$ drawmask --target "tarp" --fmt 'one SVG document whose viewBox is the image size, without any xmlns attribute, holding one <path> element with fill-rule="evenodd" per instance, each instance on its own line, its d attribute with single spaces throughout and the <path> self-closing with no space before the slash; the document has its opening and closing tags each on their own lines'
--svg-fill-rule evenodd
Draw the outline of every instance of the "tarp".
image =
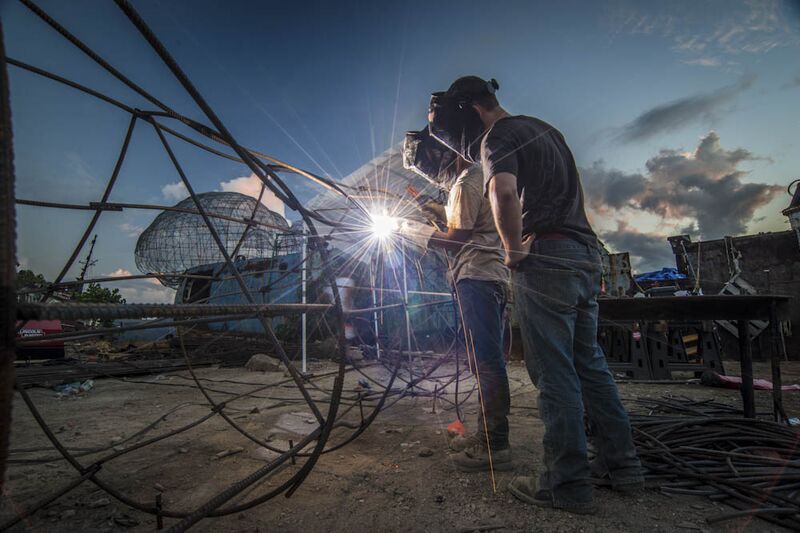
<svg viewBox="0 0 800 533">
<path fill-rule="evenodd" d="M 742 384 L 742 378 L 734 376 L 724 376 L 709 370 L 705 370 L 701 376 L 701 384 L 708 386 L 732 389 L 740 389 Z M 767 380 L 758 378 L 753 378 L 753 388 L 756 390 L 773 390 L 773 383 Z M 786 391 L 800 391 L 800 385 L 795 384 L 789 385 L 782 385 L 781 390 Z"/>
<path fill-rule="evenodd" d="M 638 282 L 657 281 L 664 281 L 685 279 L 688 277 L 681 273 L 675 267 L 665 267 L 658 271 L 650 272 L 637 275 L 634 279 Z"/>
</svg>

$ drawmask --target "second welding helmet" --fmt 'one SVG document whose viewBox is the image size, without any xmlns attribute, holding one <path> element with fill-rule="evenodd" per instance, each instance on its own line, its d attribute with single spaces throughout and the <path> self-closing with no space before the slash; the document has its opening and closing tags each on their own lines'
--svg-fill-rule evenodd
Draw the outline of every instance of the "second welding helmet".
<svg viewBox="0 0 800 533">
<path fill-rule="evenodd" d="M 427 127 L 419 131 L 410 131 L 406 133 L 403 146 L 403 164 L 404 168 L 411 170 L 439 188 L 445 188 L 447 183 L 455 176 L 457 154 L 432 136 Z"/>
</svg>

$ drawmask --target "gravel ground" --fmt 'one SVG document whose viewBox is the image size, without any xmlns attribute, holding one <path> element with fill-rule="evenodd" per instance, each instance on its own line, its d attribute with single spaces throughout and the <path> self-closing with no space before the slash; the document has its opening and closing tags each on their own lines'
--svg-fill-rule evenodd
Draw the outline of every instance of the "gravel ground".
<svg viewBox="0 0 800 533">
<path fill-rule="evenodd" d="M 279 496 L 251 510 L 200 522 L 195 530 L 316 532 L 331 531 L 649 531 L 775 531 L 777 527 L 757 519 L 744 519 L 708 526 L 703 518 L 731 509 L 725 505 L 690 496 L 667 496 L 652 488 L 628 497 L 603 489 L 595 491 L 600 512 L 588 517 L 525 505 L 512 498 L 505 488 L 514 474 L 534 472 L 540 463 L 542 426 L 536 412 L 536 393 L 520 362 L 510 364 L 513 396 L 510 431 L 516 471 L 497 474 L 494 482 L 489 474 L 461 474 L 454 469 L 447 451 L 446 426 L 456 418 L 440 404 L 433 412 L 431 399 L 405 398 L 381 414 L 367 431 L 343 449 L 323 456 L 301 488 L 290 498 Z M 189 511 L 274 458 L 215 417 L 189 431 L 105 464 L 99 476 L 128 496 L 151 503 L 160 492 L 166 508 Z M 187 378 L 185 371 L 137 379 L 148 384 L 101 378 L 90 392 L 78 397 L 60 398 L 50 389 L 30 389 L 31 396 L 58 437 L 69 447 L 121 446 L 120 442 L 179 405 L 149 435 L 159 434 L 209 412 L 203 397 Z M 16 531 L 150 531 L 156 529 L 156 519 L 117 502 L 87 482 L 12 529 Z M 300 438 L 316 426 L 302 403 L 283 401 L 297 395 L 291 386 L 237 402 L 230 411 L 235 420 L 254 434 L 271 438 L 279 446 Z M 11 464 L 7 487 L 0 507 L 0 523 L 75 478 L 74 472 L 63 460 L 37 464 Z M 739 391 L 706 388 L 699 385 L 651 385 L 620 384 L 624 398 L 680 396 L 739 404 Z M 42 447 L 46 450 L 12 457 L 53 457 L 43 434 L 17 395 L 12 430 L 12 449 Z M 284 379 L 281 373 L 256 373 L 238 368 L 204 368 L 197 373 L 207 379 L 269 383 Z M 262 494 L 290 476 L 299 462 L 248 490 L 237 502 Z M 790 416 L 800 414 L 799 394 L 787 391 L 784 402 Z M 800 380 L 800 365 L 794 362 L 784 365 L 784 383 Z M 225 381 L 208 385 L 217 390 L 244 391 L 246 386 Z M 759 411 L 769 411 L 770 393 L 756 392 Z M 473 396 L 466 404 L 467 422 L 474 420 L 478 406 Z M 756 377 L 770 378 L 767 364 L 756 364 Z M 319 362 L 311 368 L 318 375 L 332 368 L 332 364 Z M 341 427 L 332 442 L 352 431 Z M 350 374 L 347 387 L 354 386 L 357 376 Z M 347 416 L 357 422 L 357 408 Z M 735 363 L 728 363 L 728 371 L 735 374 Z M 85 462 L 100 455 L 82 457 Z M 227 395 L 215 393 L 217 400 Z"/>
</svg>

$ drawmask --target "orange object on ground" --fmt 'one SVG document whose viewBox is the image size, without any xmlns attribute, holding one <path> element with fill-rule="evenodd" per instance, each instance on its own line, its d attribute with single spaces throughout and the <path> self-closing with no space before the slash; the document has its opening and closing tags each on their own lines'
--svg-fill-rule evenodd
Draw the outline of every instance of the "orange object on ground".
<svg viewBox="0 0 800 533">
<path fill-rule="evenodd" d="M 453 436 L 459 435 L 463 437 L 466 432 L 465 428 L 462 422 L 457 420 L 447 426 L 448 435 Z"/>
</svg>

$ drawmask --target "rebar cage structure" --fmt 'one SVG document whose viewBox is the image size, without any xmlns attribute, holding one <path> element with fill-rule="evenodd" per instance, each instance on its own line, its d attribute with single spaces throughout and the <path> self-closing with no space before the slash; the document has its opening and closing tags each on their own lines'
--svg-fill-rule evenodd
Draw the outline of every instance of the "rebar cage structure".
<svg viewBox="0 0 800 533">
<path fill-rule="evenodd" d="M 181 274 L 194 267 L 224 262 L 225 258 L 204 221 L 195 208 L 194 198 L 189 197 L 159 214 L 149 226 L 140 234 L 135 247 L 135 257 L 137 268 L 143 273 Z M 290 226 L 282 216 L 270 210 L 254 198 L 235 192 L 209 192 L 196 194 L 196 199 L 206 212 L 218 215 L 210 221 L 230 257 L 257 258 L 280 256 L 300 252 L 301 236 L 289 234 Z M 180 283 L 180 278 L 165 276 L 161 281 L 174 288 Z M 249 227 L 247 219 L 252 219 L 253 226 Z"/>
<path fill-rule="evenodd" d="M 4 47 L 0 50 L 2 93 L 0 116 L 2 247 L 2 293 L 3 331 L 0 349 L 0 483 L 8 464 L 47 462 L 53 457 L 21 458 L 9 446 L 11 402 L 16 395 L 26 406 L 61 459 L 75 470 L 73 479 L 35 502 L 27 502 L 14 516 L 0 524 L 0 531 L 18 523 L 87 481 L 123 504 L 158 518 L 159 528 L 165 518 L 174 520 L 169 531 L 183 531 L 205 518 L 224 516 L 252 508 L 280 494 L 292 496 L 323 454 L 336 451 L 361 435 L 382 410 L 409 396 L 432 398 L 460 416 L 459 406 L 478 390 L 457 351 L 437 357 L 419 351 L 409 317 L 414 310 L 453 305 L 452 298 L 440 293 L 410 302 L 406 278 L 414 260 L 403 245 L 399 255 L 378 253 L 377 258 L 392 257 L 404 264 L 382 264 L 372 256 L 367 260 L 351 258 L 352 251 L 331 249 L 328 244 L 333 234 L 369 234 L 370 213 L 347 186 L 239 144 L 137 12 L 126 0 L 114 1 L 206 117 L 205 125 L 178 113 L 127 77 L 30 0 L 18 0 L 21 4 L 110 74 L 153 106 L 148 110 L 135 107 L 62 76 L 6 56 Z M 14 377 L 14 346 L 103 335 L 120 331 L 171 326 L 177 333 L 180 351 L 194 383 L 208 402 L 209 413 L 153 435 L 162 419 L 125 440 L 122 446 L 99 446 L 88 455 L 64 444 L 49 426 L 29 394 Z M 7 67 L 17 68 L 71 88 L 130 114 L 117 159 L 101 197 L 87 205 L 15 198 L 9 90 Z M 113 461 L 118 464 L 130 453 L 193 428 L 217 417 L 245 439 L 275 454 L 273 459 L 194 509 L 178 508 L 159 499 L 154 503 L 126 493 L 101 472 L 104 464 Z M 316 426 L 308 435 L 282 448 L 238 425 L 229 412 L 233 404 L 275 385 L 261 385 L 243 393 L 231 393 L 225 401 L 216 400 L 192 368 L 193 359 L 228 337 L 222 333 L 190 338 L 203 325 L 244 320 L 261 326 L 260 344 L 286 367 L 289 382 L 296 386 L 297 402 L 306 408 Z M 173 287 L 188 279 L 204 277 L 193 273 L 199 265 L 214 263 L 213 280 L 233 280 L 237 296 L 232 302 L 214 293 L 197 302 L 174 304 L 80 304 L 55 298 L 63 289 L 93 283 L 112 282 L 121 278 L 65 279 L 105 212 L 144 208 L 161 212 L 136 245 L 136 263 L 142 273 L 125 279 L 151 278 Z M 15 293 L 15 206 L 90 211 L 92 216 L 56 278 L 45 287 L 33 289 L 22 303 Z M 187 191 L 188 198 L 174 206 L 108 201 L 128 155 L 131 138 L 140 127 L 151 127 Z M 244 166 L 263 183 L 256 199 L 233 193 L 197 193 L 171 145 L 174 139 Z M 336 370 L 320 377 L 306 375 L 295 366 L 300 354 L 290 353 L 273 329 L 273 318 L 302 315 L 304 339 L 307 315 L 317 317 L 316 327 L 325 329 L 336 344 L 331 356 Z M 296 255 L 302 255 L 287 272 L 269 277 L 275 287 L 302 271 L 303 291 L 300 303 L 266 300 L 254 291 L 252 262 L 241 259 Z M 332 221 L 321 212 L 304 207 L 284 180 L 284 175 L 301 176 L 344 200 L 352 209 L 347 216 Z M 79 320 L 98 319 L 134 319 L 136 324 L 16 340 L 16 332 L 30 320 Z M 337 278 L 356 264 L 369 265 L 371 282 L 372 306 L 343 310 Z M 348 356 L 344 323 L 360 319 L 375 324 L 376 361 L 357 362 Z M 302 218 L 303 231 L 297 231 L 259 202 L 267 190 Z M 330 303 L 309 303 L 305 289 L 310 264 L 317 265 L 315 284 L 330 287 Z M 394 340 L 377 331 L 385 313 L 404 311 L 405 325 Z M 345 377 L 355 375 L 372 383 L 370 388 L 345 387 Z M 181 133 L 167 125 L 176 120 L 193 131 L 193 136 Z M 268 482 L 241 502 L 242 495 L 257 483 Z M 359 413 L 359 423 L 341 422 L 350 413 Z M 360 188 L 356 192 L 374 197 L 381 193 Z M 363 239 L 367 247 L 381 248 L 384 244 Z M 467 378 L 473 383 L 459 389 L 459 384 Z M 455 361 L 455 372 L 443 366 Z M 384 300 L 383 294 L 401 295 Z"/>
</svg>

